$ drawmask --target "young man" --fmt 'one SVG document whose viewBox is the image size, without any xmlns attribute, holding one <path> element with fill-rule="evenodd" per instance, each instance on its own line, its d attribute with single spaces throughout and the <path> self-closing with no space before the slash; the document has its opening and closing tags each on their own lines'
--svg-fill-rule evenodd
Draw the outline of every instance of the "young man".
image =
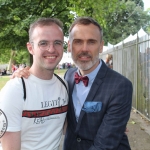
<svg viewBox="0 0 150 150">
<path fill-rule="evenodd" d="M 99 55 L 102 51 L 104 41 L 102 40 L 103 34 L 101 26 L 93 19 L 89 17 L 82 17 L 76 19 L 71 26 L 69 31 L 69 35 L 68 50 L 72 53 L 72 58 L 77 68 L 72 68 L 67 71 L 65 75 L 65 79 L 67 80 L 69 87 L 69 101 L 67 117 L 68 124 L 65 136 L 64 145 L 64 150 L 126 150 L 130 150 L 130 148 L 127 136 L 124 131 L 125 131 L 128 120 L 130 116 L 131 107 L 132 99 L 132 91 L 133 91 L 131 82 L 126 78 L 118 73 L 107 67 L 103 60 L 99 59 Z M 16 76 L 25 75 L 23 76 L 28 77 L 28 72 L 25 70 L 16 74 Z"/>
<path fill-rule="evenodd" d="M 24 95 L 22 82 L 20 78 L 15 78 L 14 80 L 10 80 L 1 91 L 0 96 L 0 108 L 4 113 L 8 121 L 8 125 L 6 133 L 1 137 L 2 146 L 3 150 L 54 150 L 58 150 L 61 138 L 63 125 L 65 120 L 67 110 L 68 100 L 68 94 L 66 88 L 54 74 L 54 69 L 58 64 L 62 57 L 63 53 L 63 45 L 64 37 L 62 28 L 62 24 L 59 20 L 50 18 L 42 18 L 30 25 L 29 34 L 29 41 L 27 44 L 28 52 L 33 55 L 33 64 L 30 69 L 31 76 L 27 79 L 24 79 L 26 91 L 26 99 L 23 98 Z"/>
</svg>

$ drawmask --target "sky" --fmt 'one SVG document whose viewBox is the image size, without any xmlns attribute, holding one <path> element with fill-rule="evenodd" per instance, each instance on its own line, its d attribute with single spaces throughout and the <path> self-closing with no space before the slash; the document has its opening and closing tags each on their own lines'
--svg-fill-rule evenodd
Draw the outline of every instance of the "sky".
<svg viewBox="0 0 150 150">
<path fill-rule="evenodd" d="M 144 4 L 144 10 L 147 10 L 147 8 L 150 8 L 150 0 L 143 0 Z"/>
</svg>

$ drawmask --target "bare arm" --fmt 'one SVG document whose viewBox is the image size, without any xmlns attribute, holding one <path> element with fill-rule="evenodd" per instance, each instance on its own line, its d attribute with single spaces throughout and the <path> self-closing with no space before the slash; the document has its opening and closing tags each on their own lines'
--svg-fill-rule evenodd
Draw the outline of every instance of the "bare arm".
<svg viewBox="0 0 150 150">
<path fill-rule="evenodd" d="M 3 150 L 21 150 L 21 132 L 19 131 L 17 132 L 6 132 L 1 139 L 2 146 Z"/>
</svg>

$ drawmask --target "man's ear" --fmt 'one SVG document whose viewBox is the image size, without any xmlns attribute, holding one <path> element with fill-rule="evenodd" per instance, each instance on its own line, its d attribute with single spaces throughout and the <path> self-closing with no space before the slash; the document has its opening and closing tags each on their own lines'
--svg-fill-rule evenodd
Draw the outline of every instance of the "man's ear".
<svg viewBox="0 0 150 150">
<path fill-rule="evenodd" d="M 33 47 L 31 43 L 29 42 L 28 41 L 26 45 L 29 52 L 29 53 L 33 55 L 34 54 L 33 49 Z"/>
<path fill-rule="evenodd" d="M 99 51 L 99 53 L 102 53 L 103 51 L 104 41 L 101 41 Z"/>
<path fill-rule="evenodd" d="M 70 42 L 68 40 L 68 44 L 67 51 L 70 52 L 71 52 L 70 46 Z"/>
</svg>

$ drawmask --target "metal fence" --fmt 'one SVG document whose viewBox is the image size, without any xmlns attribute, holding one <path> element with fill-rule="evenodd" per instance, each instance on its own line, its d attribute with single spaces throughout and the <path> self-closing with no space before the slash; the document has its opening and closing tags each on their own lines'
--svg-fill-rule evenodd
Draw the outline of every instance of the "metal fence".
<svg viewBox="0 0 150 150">
<path fill-rule="evenodd" d="M 135 108 L 135 109 L 149 120 L 150 120 L 150 38 L 149 34 L 144 36 L 135 40 L 121 45 L 110 49 L 100 54 L 100 59 L 101 57 L 104 61 L 105 60 L 106 54 L 111 54 L 113 57 L 113 70 L 115 70 L 125 76 L 132 82 L 133 86 L 133 92 L 132 107 Z"/>
</svg>

